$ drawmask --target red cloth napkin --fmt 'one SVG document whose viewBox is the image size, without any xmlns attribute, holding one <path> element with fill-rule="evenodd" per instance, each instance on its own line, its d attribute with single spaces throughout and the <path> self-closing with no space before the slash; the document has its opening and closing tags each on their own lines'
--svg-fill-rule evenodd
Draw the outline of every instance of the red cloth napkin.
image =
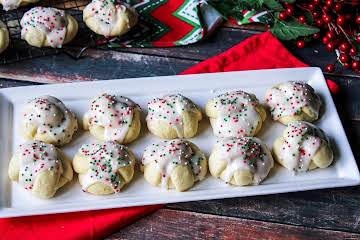
<svg viewBox="0 0 360 240">
<path fill-rule="evenodd" d="M 59 214 L 39 216 L 0 219 L 0 239 L 59 239 L 99 239 L 105 237 L 145 215 L 148 214 L 161 207 L 160 204 L 155 206 L 150 206 L 116 209 Z M 187 74 L 217 72 L 261 69 L 303 67 L 307 66 L 292 55 L 271 33 L 268 32 L 251 37 L 225 52 L 198 64 L 182 73 Z M 328 81 L 329 88 L 335 93 L 340 89 L 333 81 Z"/>
</svg>

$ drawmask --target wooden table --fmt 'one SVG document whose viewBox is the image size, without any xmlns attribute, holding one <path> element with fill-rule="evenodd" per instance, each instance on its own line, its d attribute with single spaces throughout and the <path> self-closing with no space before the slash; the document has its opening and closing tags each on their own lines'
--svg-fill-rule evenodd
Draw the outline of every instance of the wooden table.
<svg viewBox="0 0 360 240">
<path fill-rule="evenodd" d="M 234 239 L 238 238 L 259 239 L 360 239 L 360 187 L 355 187 L 334 189 L 231 199 L 171 204 L 112 235 L 108 239 L 153 239 L 176 238 L 205 239 L 209 238 L 218 239 Z M 212 36 L 205 41 L 191 46 L 166 49 L 123 49 L 119 52 L 111 51 L 89 50 L 87 57 L 76 62 L 63 55 L 44 57 L 0 67 L 0 84 L 2 88 L 36 84 L 47 82 L 64 82 L 149 76 L 174 75 L 203 60 L 220 53 L 249 37 L 255 34 L 261 33 L 262 30 L 238 28 L 230 26 L 224 26 Z M 360 131 L 360 76 L 352 72 L 345 72 L 341 74 L 325 74 L 341 86 L 341 92 L 334 97 L 339 112 L 357 161 L 360 159 L 359 143 Z M 316 44 L 304 49 L 297 49 L 292 45 L 286 46 L 299 58 L 310 65 L 323 67 L 328 63 L 335 60 L 335 56 L 326 52 L 324 46 Z M 13 78 L 21 81 L 10 80 L 5 78 Z M 29 82 L 35 81 L 40 83 Z"/>
</svg>

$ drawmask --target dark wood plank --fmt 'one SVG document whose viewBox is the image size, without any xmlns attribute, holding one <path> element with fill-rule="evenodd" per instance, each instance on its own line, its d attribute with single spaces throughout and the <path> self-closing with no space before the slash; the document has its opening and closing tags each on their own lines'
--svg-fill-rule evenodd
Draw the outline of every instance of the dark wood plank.
<svg viewBox="0 0 360 240">
<path fill-rule="evenodd" d="M 7 78 L 14 78 L 20 80 L 30 80 L 38 82 L 44 82 L 46 77 L 53 82 L 65 82 L 117 78 L 176 74 L 200 61 L 216 55 L 226 50 L 247 38 L 255 34 L 261 32 L 257 31 L 231 28 L 220 28 L 210 37 L 202 42 L 185 47 L 169 48 L 138 49 L 134 48 L 126 49 L 120 49 L 121 52 L 97 50 L 92 49 L 87 52 L 87 57 L 77 61 L 71 59 L 67 56 L 62 54 L 54 56 L 39 58 L 18 63 L 0 66 L 0 77 Z M 314 44 L 304 49 L 298 49 L 294 44 L 286 43 L 287 47 L 299 58 L 310 65 L 323 67 L 333 59 L 335 60 L 335 56 L 327 52 L 322 44 Z M 359 75 L 352 72 L 345 73 L 357 76 Z"/>
<path fill-rule="evenodd" d="M 248 239 L 252 240 L 265 239 L 305 239 L 309 240 L 322 239 L 334 240 L 343 239 L 359 239 L 360 235 L 352 233 L 317 229 L 273 223 L 242 219 L 236 219 L 228 217 L 223 217 L 211 215 L 162 209 L 149 216 L 144 218 L 133 224 L 123 229 L 118 233 L 111 236 L 108 239 L 162 239 Z"/>
</svg>

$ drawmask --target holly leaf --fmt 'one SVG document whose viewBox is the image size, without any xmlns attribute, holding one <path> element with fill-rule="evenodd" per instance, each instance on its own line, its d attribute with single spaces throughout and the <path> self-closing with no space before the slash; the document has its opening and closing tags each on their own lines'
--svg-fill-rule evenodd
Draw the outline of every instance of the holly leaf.
<svg viewBox="0 0 360 240">
<path fill-rule="evenodd" d="M 280 0 L 283 2 L 290 3 L 291 4 L 295 3 L 296 0 Z"/>
<path fill-rule="evenodd" d="M 248 0 L 246 1 L 245 1 L 249 8 L 251 8 L 256 9 L 254 10 L 261 9 L 263 7 L 264 1 L 267 1 L 265 0 Z"/>
<path fill-rule="evenodd" d="M 244 1 L 239 0 L 235 1 L 231 0 L 212 0 L 208 2 L 208 3 L 214 7 L 225 19 L 228 19 L 230 16 L 234 18 L 239 21 L 243 19 L 243 16 L 242 11 L 248 7 Z"/>
<path fill-rule="evenodd" d="M 277 11 L 281 11 L 284 10 L 283 6 L 276 0 L 264 0 L 264 3 L 269 9 Z"/>
<path fill-rule="evenodd" d="M 298 21 L 293 18 L 286 21 L 281 21 L 278 19 L 275 20 L 274 24 L 271 28 L 271 32 L 278 38 L 282 40 L 289 40 L 296 39 L 301 36 L 306 36 L 311 35 L 320 31 L 318 28 L 311 26 L 299 23 Z"/>
</svg>

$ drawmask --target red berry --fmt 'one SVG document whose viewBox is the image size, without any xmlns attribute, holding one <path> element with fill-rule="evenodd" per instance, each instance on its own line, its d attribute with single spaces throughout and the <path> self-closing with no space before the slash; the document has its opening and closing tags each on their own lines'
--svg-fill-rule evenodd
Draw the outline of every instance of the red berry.
<svg viewBox="0 0 360 240">
<path fill-rule="evenodd" d="M 301 15 L 303 16 L 299 16 L 298 19 L 299 22 L 304 24 L 305 22 L 306 24 L 306 20 L 305 16 Z"/>
<path fill-rule="evenodd" d="M 350 45 L 348 43 L 344 42 L 342 43 L 341 43 L 339 47 L 340 51 L 344 52 L 345 53 L 349 52 L 350 48 Z"/>
<path fill-rule="evenodd" d="M 313 34 L 313 38 L 315 39 L 319 39 L 321 35 L 320 35 L 319 31 L 318 33 Z"/>
<path fill-rule="evenodd" d="M 319 27 L 323 26 L 324 22 L 321 18 L 320 18 L 316 20 L 316 25 Z"/>
<path fill-rule="evenodd" d="M 301 40 L 297 41 L 297 47 L 300 48 L 304 48 L 305 46 L 305 41 Z"/>
<path fill-rule="evenodd" d="M 360 61 L 355 61 L 357 60 L 353 61 L 352 62 L 351 66 L 353 70 L 359 70 L 360 68 Z"/>
<path fill-rule="evenodd" d="M 348 55 L 344 54 L 340 54 L 339 59 L 342 63 L 345 63 L 349 62 L 350 59 Z"/>
<path fill-rule="evenodd" d="M 349 13 L 345 15 L 345 19 L 348 21 L 352 20 L 352 14 L 349 14 Z"/>
<path fill-rule="evenodd" d="M 315 9 L 315 5 L 311 3 L 309 4 L 308 5 L 308 9 L 310 10 L 314 10 Z"/>
<path fill-rule="evenodd" d="M 323 6 L 322 9 L 324 12 L 329 12 L 330 11 L 330 7 L 326 6 Z"/>
<path fill-rule="evenodd" d="M 346 21 L 345 17 L 343 15 L 339 15 L 341 16 L 338 16 L 337 20 L 337 24 L 341 26 L 345 25 Z"/>
<path fill-rule="evenodd" d="M 316 11 L 313 12 L 313 17 L 315 18 L 319 18 L 320 17 L 320 13 Z"/>
<path fill-rule="evenodd" d="M 357 54 L 357 50 L 355 48 L 351 48 L 349 52 L 350 55 L 352 56 L 356 56 Z"/>
<path fill-rule="evenodd" d="M 328 64 L 327 66 L 326 64 L 325 71 L 331 73 L 335 71 L 335 65 L 333 64 Z"/>
<path fill-rule="evenodd" d="M 328 37 L 324 36 L 322 41 L 323 41 L 324 44 L 326 44 L 330 42 L 330 39 Z"/>
<path fill-rule="evenodd" d="M 346 69 L 350 68 L 351 64 L 350 66 L 350 63 L 346 62 L 347 63 L 343 63 L 343 67 Z"/>
<path fill-rule="evenodd" d="M 359 14 L 356 18 L 356 23 L 359 24 L 360 24 L 360 16 Z"/>
<path fill-rule="evenodd" d="M 336 45 L 335 42 L 329 42 L 329 44 L 328 42 L 326 46 L 327 50 L 327 51 L 331 52 L 335 49 Z"/>
<path fill-rule="evenodd" d="M 325 36 L 327 36 L 330 40 L 334 39 L 336 35 L 334 31 L 332 30 L 331 30 L 327 32 Z"/>
<path fill-rule="evenodd" d="M 323 21 L 326 23 L 330 23 L 332 20 L 332 16 L 327 14 L 324 14 L 322 17 Z"/>
<path fill-rule="evenodd" d="M 360 33 L 358 36 L 357 34 L 356 40 L 359 44 L 360 42 Z"/>
<path fill-rule="evenodd" d="M 285 10 L 288 16 L 293 16 L 294 12 L 294 8 L 292 6 L 290 7 L 289 7 Z"/>
<path fill-rule="evenodd" d="M 343 4 L 339 2 L 337 2 L 334 7 L 334 8 L 336 12 L 340 12 L 342 10 L 343 6 Z"/>
<path fill-rule="evenodd" d="M 279 15 L 279 19 L 283 21 L 287 19 L 288 16 L 286 12 L 284 11 L 282 12 L 280 12 Z"/>
<path fill-rule="evenodd" d="M 331 7 L 333 5 L 334 1 L 332 0 L 326 0 L 325 3 L 327 6 Z"/>
<path fill-rule="evenodd" d="M 321 0 L 313 0 L 313 4 L 315 5 L 319 5 L 321 2 Z"/>
<path fill-rule="evenodd" d="M 292 7 L 292 4 L 291 4 L 287 2 L 285 2 L 284 5 L 286 8 L 291 7 Z"/>
</svg>

